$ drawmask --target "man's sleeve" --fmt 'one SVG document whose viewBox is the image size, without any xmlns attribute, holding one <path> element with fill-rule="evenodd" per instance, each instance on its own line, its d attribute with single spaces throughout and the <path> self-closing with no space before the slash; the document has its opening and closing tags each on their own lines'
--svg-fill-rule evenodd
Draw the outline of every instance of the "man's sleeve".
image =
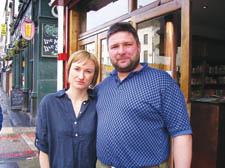
<svg viewBox="0 0 225 168">
<path fill-rule="evenodd" d="M 174 82 L 172 78 L 171 77 L 171 81 L 162 94 L 162 100 L 161 98 L 162 107 L 161 105 L 162 109 L 161 110 L 162 116 L 166 124 L 166 126 L 171 136 L 177 136 L 187 134 L 192 134 L 192 130 L 190 124 L 187 111 L 185 100 L 183 95 L 180 89 L 176 83 Z"/>
</svg>

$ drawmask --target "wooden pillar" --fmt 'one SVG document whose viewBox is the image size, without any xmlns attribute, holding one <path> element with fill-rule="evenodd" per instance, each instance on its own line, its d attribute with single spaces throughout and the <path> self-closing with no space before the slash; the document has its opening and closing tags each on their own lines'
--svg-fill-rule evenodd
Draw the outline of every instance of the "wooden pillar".
<svg viewBox="0 0 225 168">
<path fill-rule="evenodd" d="M 70 10 L 69 13 L 69 27 L 68 25 L 69 29 L 68 34 L 69 34 L 68 41 L 69 39 L 68 44 L 69 42 L 68 54 L 69 56 L 74 52 L 78 50 L 78 37 L 80 33 L 80 12 L 75 10 Z"/>
<path fill-rule="evenodd" d="M 174 16 L 172 15 L 170 15 L 166 17 L 165 30 L 165 56 L 169 56 L 170 58 L 170 70 L 172 71 L 172 75 L 173 79 L 177 82 L 176 67 L 176 60 L 177 42 L 177 29 L 175 29 L 177 22 L 174 22 Z"/>
<path fill-rule="evenodd" d="M 190 95 L 191 89 L 190 81 L 191 79 L 191 36 L 191 12 L 190 8 L 191 8 L 190 4 L 190 0 L 181 0 L 182 7 L 181 14 L 181 21 L 182 25 L 181 26 L 181 45 L 182 49 L 181 68 L 181 79 L 180 86 L 185 98 L 187 105 L 189 117 L 190 117 L 191 109 Z"/>
<path fill-rule="evenodd" d="M 137 9 L 137 0 L 130 0 L 128 1 L 129 7 L 129 13 Z"/>
</svg>

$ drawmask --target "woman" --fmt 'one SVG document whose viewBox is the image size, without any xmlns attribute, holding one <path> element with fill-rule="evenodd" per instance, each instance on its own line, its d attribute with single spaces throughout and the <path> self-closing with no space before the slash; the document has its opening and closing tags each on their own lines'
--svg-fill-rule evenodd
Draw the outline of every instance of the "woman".
<svg viewBox="0 0 225 168">
<path fill-rule="evenodd" d="M 39 110 L 37 115 L 36 128 L 36 145 L 40 152 L 39 159 L 41 168 L 95 168 L 96 162 L 96 132 L 97 116 L 95 107 L 96 103 L 96 99 L 94 93 L 89 87 L 95 86 L 98 77 L 99 67 L 96 57 L 86 51 L 82 50 L 74 53 L 69 58 L 67 71 L 68 77 L 68 82 L 70 86 L 68 90 L 62 90 L 44 97 L 39 106 Z"/>
</svg>

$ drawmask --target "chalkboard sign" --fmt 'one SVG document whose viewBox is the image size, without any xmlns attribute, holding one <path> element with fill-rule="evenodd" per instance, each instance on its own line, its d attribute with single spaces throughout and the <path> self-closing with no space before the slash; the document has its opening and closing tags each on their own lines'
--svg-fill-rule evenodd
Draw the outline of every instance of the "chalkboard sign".
<svg viewBox="0 0 225 168">
<path fill-rule="evenodd" d="M 42 26 L 42 56 L 47 57 L 57 57 L 58 51 L 58 28 L 56 24 L 43 23 Z"/>
<path fill-rule="evenodd" d="M 11 92 L 11 105 L 12 109 L 18 108 L 22 108 L 23 104 L 23 91 L 22 91 L 18 89 L 13 89 Z"/>
</svg>

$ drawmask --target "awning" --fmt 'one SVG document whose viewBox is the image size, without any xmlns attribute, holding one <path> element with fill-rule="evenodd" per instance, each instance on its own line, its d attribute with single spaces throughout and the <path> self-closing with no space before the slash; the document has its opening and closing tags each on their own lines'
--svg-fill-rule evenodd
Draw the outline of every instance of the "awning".
<svg viewBox="0 0 225 168">
<path fill-rule="evenodd" d="M 69 8 L 74 8 L 72 7 L 76 6 L 80 8 L 84 8 L 83 9 L 85 8 L 88 11 L 93 10 L 95 11 L 103 7 L 112 2 L 118 1 L 116 0 L 51 0 L 51 2 L 53 5 L 60 6 L 69 6 Z"/>
</svg>

